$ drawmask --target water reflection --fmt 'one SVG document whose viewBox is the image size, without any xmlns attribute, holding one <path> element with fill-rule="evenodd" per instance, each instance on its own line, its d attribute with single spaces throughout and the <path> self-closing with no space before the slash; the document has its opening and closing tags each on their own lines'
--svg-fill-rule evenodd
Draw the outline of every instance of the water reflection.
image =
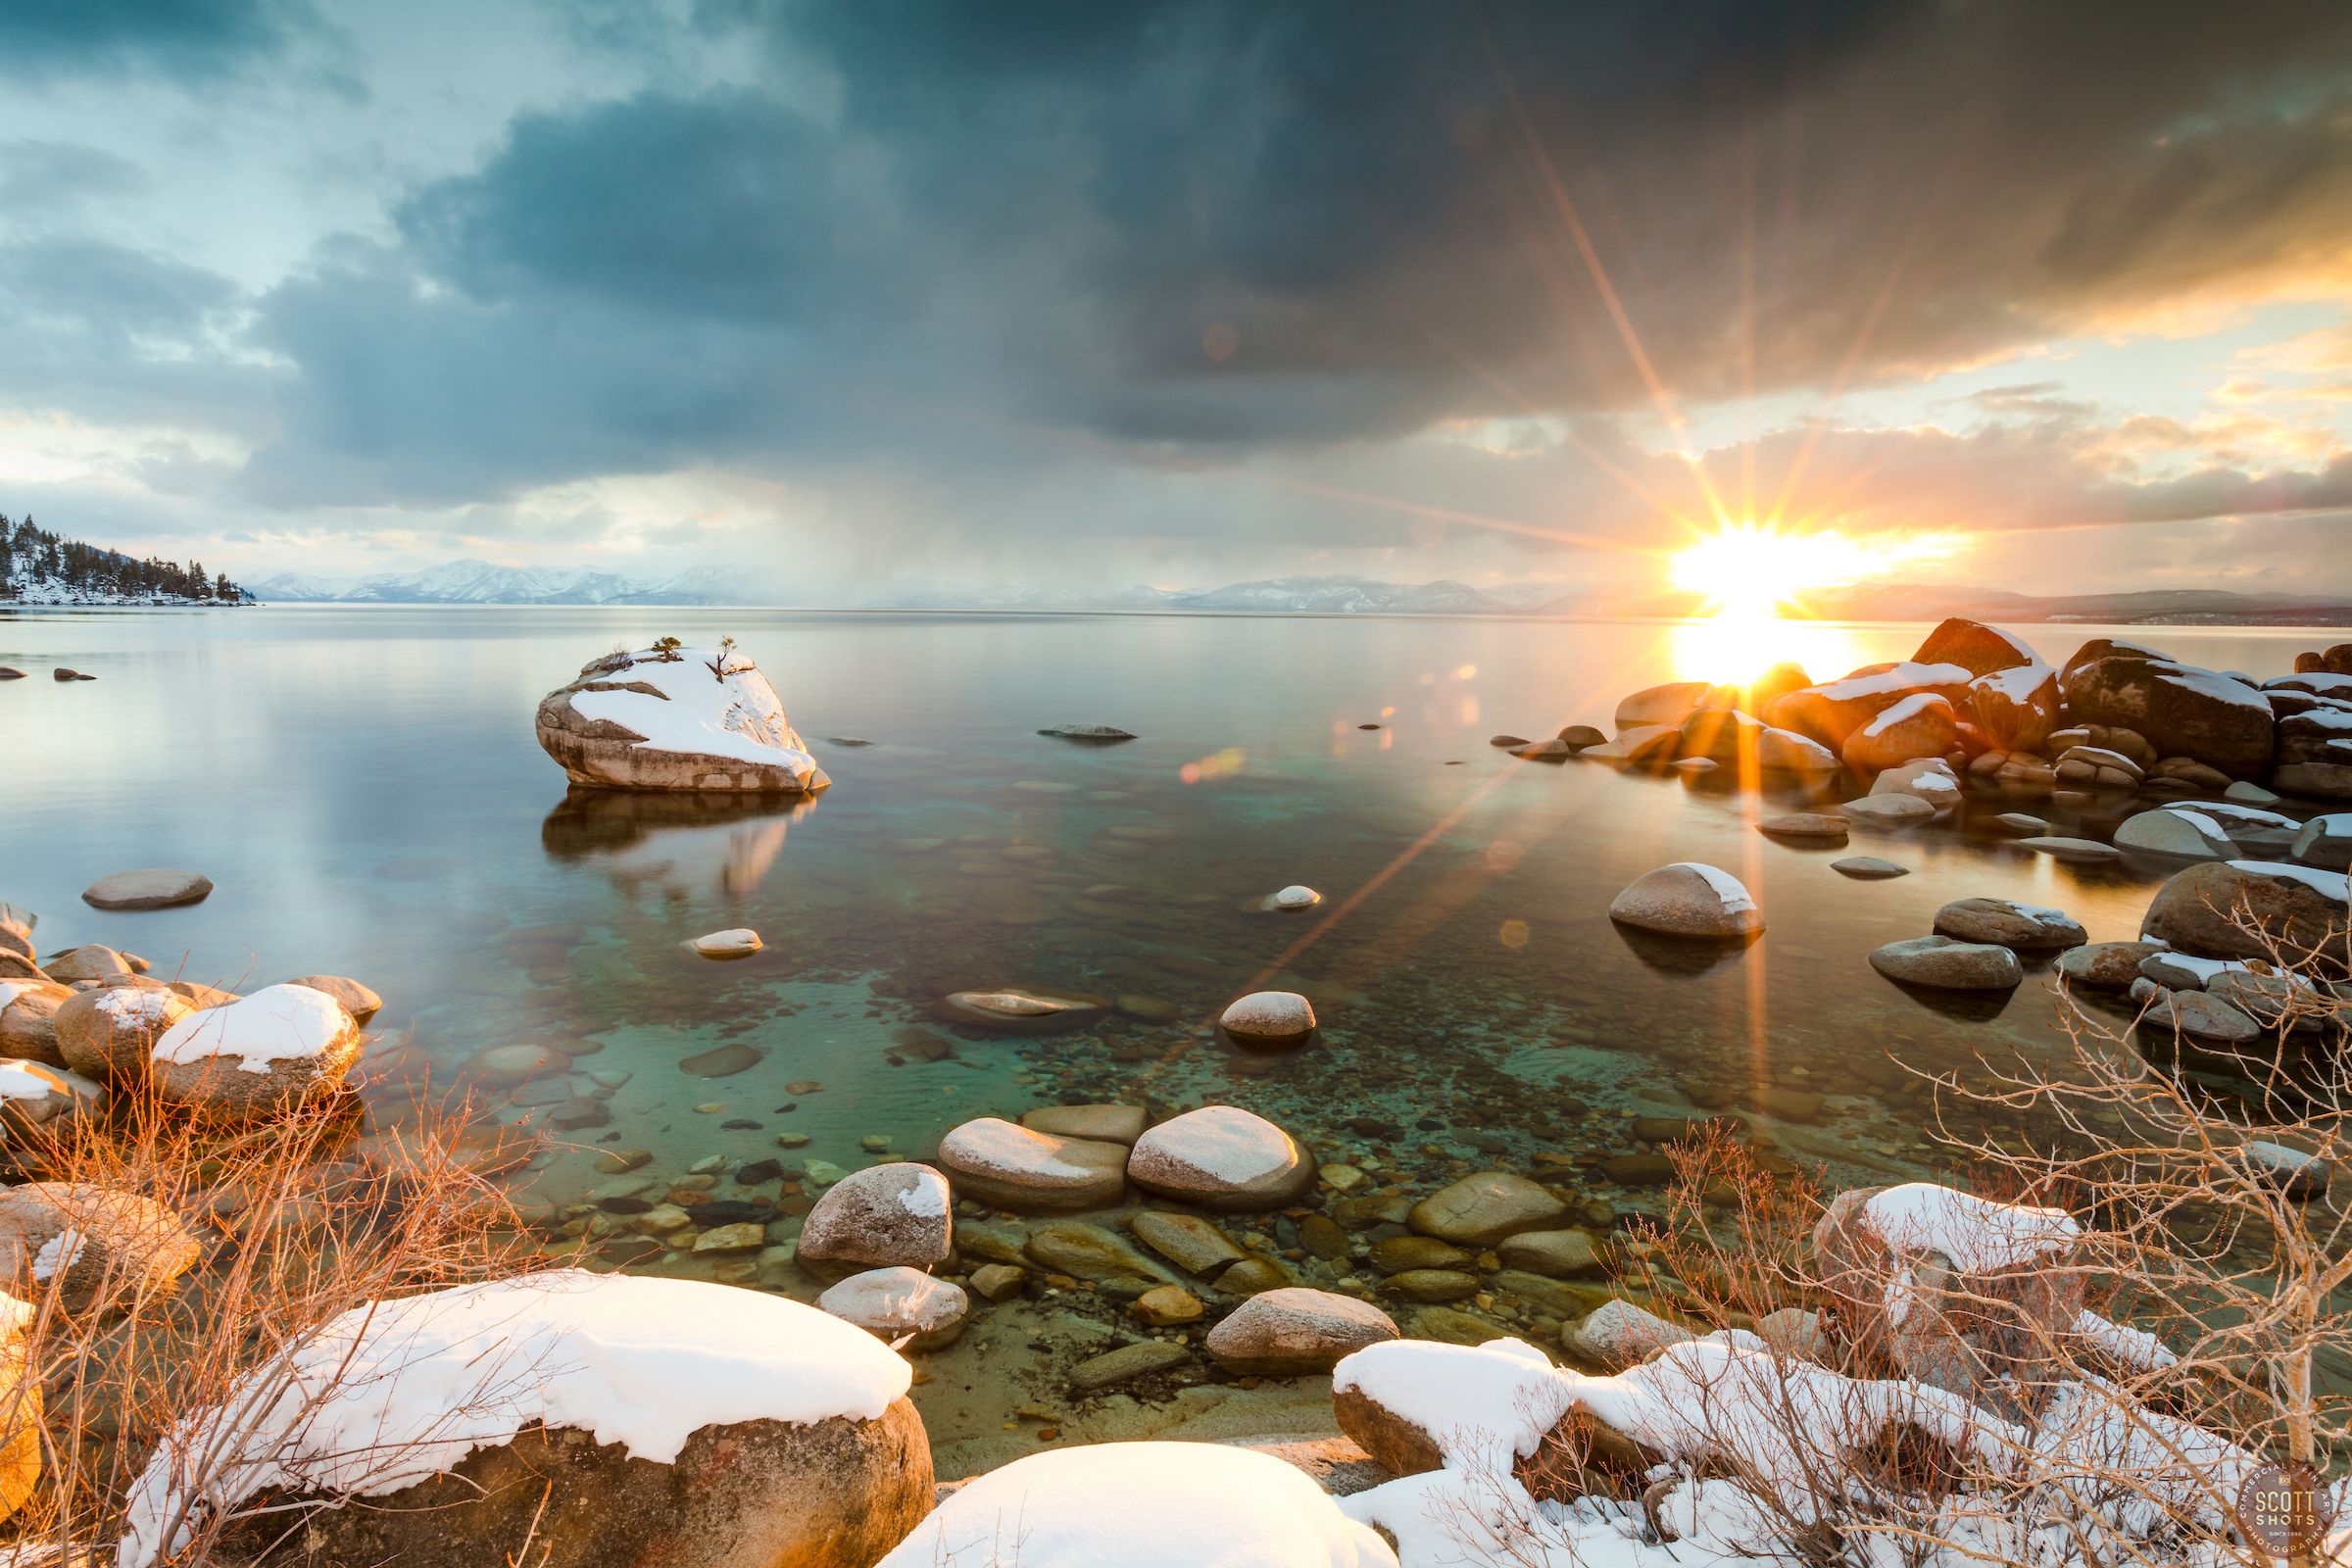
<svg viewBox="0 0 2352 1568">
<path fill-rule="evenodd" d="M 756 892 L 782 852 L 789 827 L 815 808 L 817 800 L 724 793 L 616 791 L 571 787 L 541 824 L 541 844 L 556 861 L 599 860 L 616 883 L 629 888 L 656 886 L 683 895 L 710 888 L 730 896 Z"/>
</svg>

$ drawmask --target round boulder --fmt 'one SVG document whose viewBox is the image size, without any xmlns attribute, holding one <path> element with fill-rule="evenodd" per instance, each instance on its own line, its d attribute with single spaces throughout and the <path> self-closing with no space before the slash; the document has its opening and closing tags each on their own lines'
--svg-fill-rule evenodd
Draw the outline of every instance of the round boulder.
<svg viewBox="0 0 2352 1568">
<path fill-rule="evenodd" d="M 76 993 L 57 1008 L 53 1022 L 58 1049 L 67 1066 L 88 1078 L 122 1083 L 140 1081 L 148 1074 L 150 1052 L 169 1030 L 195 1011 L 184 998 L 166 988 L 106 986 Z"/>
<path fill-rule="evenodd" d="M 0 1190 L 0 1281 L 22 1296 L 34 1298 L 53 1287 L 68 1313 L 118 1304 L 135 1293 L 166 1291 L 201 1257 L 201 1247 L 170 1210 L 137 1193 L 88 1184 L 43 1181 Z"/>
<path fill-rule="evenodd" d="M 186 1013 L 168 1028 L 149 1052 L 150 1068 L 164 1098 L 234 1120 L 262 1120 L 283 1114 L 316 1096 L 334 1093 L 361 1054 L 362 1043 L 356 1021 L 333 998 L 304 985 L 270 986 L 223 1005 Z"/>
<path fill-rule="evenodd" d="M 2201 859 L 2228 859 L 2239 853 L 2221 823 L 2208 814 L 2187 807 L 2167 807 L 2133 814 L 2115 827 L 2113 841 L 2118 847 L 2180 858 Z"/>
<path fill-rule="evenodd" d="M 69 986 L 44 979 L 0 979 L 0 1057 L 39 1061 L 56 1066 L 67 1065 L 57 1043 L 54 1020 L 56 1012 L 76 994 Z"/>
<path fill-rule="evenodd" d="M 863 1329 L 900 1350 L 917 1352 L 942 1348 L 961 1336 L 969 1311 L 969 1298 L 960 1287 L 915 1268 L 900 1266 L 879 1268 L 854 1274 L 822 1292 L 816 1303 L 820 1309 Z"/>
<path fill-rule="evenodd" d="M 2270 958 L 2277 944 L 2291 963 L 2310 954 L 2315 967 L 2340 972 L 2347 916 L 2346 875 L 2286 863 L 2238 860 L 2202 863 L 2175 873 L 2157 893 L 2142 922 L 2144 934 L 2198 956 L 2222 958 Z"/>
<path fill-rule="evenodd" d="M 2013 950 L 2000 945 L 1959 942 L 1939 935 L 1888 943 L 1870 954 L 1870 964 L 1886 977 L 1910 985 L 1948 990 L 2011 990 L 2023 982 L 2023 969 Z"/>
<path fill-rule="evenodd" d="M 1209 1332 L 1203 1346 L 1210 1357 L 1233 1376 L 1302 1376 L 1329 1372 L 1342 1358 L 1369 1345 L 1397 1338 L 1397 1327 L 1385 1312 L 1363 1300 L 1317 1290 L 1290 1287 L 1254 1295 Z"/>
<path fill-rule="evenodd" d="M 1323 896 L 1315 890 L 1306 886 L 1294 884 L 1286 887 L 1271 895 L 1264 902 L 1264 907 L 1285 911 L 1297 911 L 1313 907 L 1323 903 Z"/>
<path fill-rule="evenodd" d="M 1127 1178 L 1146 1191 L 1217 1211 L 1252 1211 L 1279 1208 L 1292 1203 L 1312 1187 L 1317 1166 L 1313 1157 L 1277 1125 L 1239 1106 L 1211 1105 L 1179 1115 L 1147 1130 L 1137 1141 L 1127 1166 Z"/>
<path fill-rule="evenodd" d="M 2110 991 L 2128 990 L 2138 975 L 2142 961 L 2165 951 L 2159 944 L 2145 942 L 2130 941 L 2080 945 L 2061 956 L 2056 962 L 2057 971 L 2071 983 Z"/>
<path fill-rule="evenodd" d="M 808 1214 L 799 1242 L 796 1258 L 812 1272 L 897 1266 L 924 1269 L 944 1264 L 953 1251 L 952 1195 L 947 1179 L 931 1167 L 911 1162 L 893 1162 L 851 1172 L 825 1191 Z"/>
<path fill-rule="evenodd" d="M 1254 1049 L 1285 1049 L 1305 1043 L 1313 1034 L 1318 1023 L 1311 1004 L 1304 996 L 1290 992 L 1262 991 L 1245 995 L 1228 1005 L 1219 1018 L 1220 1027 L 1235 1043 Z"/>
<path fill-rule="evenodd" d="M 959 1195 L 1016 1213 L 1072 1213 L 1116 1205 L 1125 1193 L 1128 1148 L 1120 1144 L 1068 1138 L 1034 1131 L 995 1117 L 983 1117 L 956 1127 L 942 1140 L 937 1159 Z"/>
<path fill-rule="evenodd" d="M 1846 736 L 1840 751 L 1845 764 L 1861 773 L 1874 773 L 1916 759 L 1938 757 L 1956 744 L 1958 717 L 1951 702 L 1936 693 L 1921 692 L 1906 696 L 1884 709 Z"/>
<path fill-rule="evenodd" d="M 2186 756 L 2236 778 L 2257 778 L 2270 770 L 2275 749 L 2275 721 L 2270 706 L 2254 687 L 2214 671 L 2123 651 L 2070 664 L 2061 678 L 2066 707 L 2075 723 L 2130 728 L 2148 741 L 2160 757 Z"/>
<path fill-rule="evenodd" d="M 201 903 L 215 888 L 211 880 L 199 873 L 175 868 L 149 868 L 113 873 L 93 884 L 81 894 L 84 901 L 97 908 L 115 910 L 148 910 Z"/>
<path fill-rule="evenodd" d="M 1764 930 L 1764 917 L 1747 889 L 1737 878 L 1716 867 L 1698 862 L 1677 862 L 1646 873 L 1621 892 L 1609 906 L 1609 916 L 1620 923 L 1675 936 L 1719 940 L 1746 938 Z"/>
<path fill-rule="evenodd" d="M 359 1022 L 364 1024 L 382 1007 L 382 998 L 370 988 L 348 977 L 323 974 L 311 974 L 294 978 L 284 983 L 319 991 L 337 1002 Z M 232 995 L 222 994 L 222 1000 L 235 1000 Z"/>
<path fill-rule="evenodd" d="M 1933 932 L 1965 943 L 1987 943 L 2018 950 L 2036 951 L 2078 947 L 2088 941 L 2085 929 L 2063 911 L 2009 900 L 1979 897 L 1952 902 L 1939 909 L 1933 923 Z"/>
</svg>

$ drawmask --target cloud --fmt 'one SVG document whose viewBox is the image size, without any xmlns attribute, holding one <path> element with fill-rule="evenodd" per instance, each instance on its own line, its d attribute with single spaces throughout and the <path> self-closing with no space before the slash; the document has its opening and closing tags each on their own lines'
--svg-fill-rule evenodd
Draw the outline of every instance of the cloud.
<svg viewBox="0 0 2352 1568">
<path fill-rule="evenodd" d="M 276 53 L 295 35 L 316 24 L 315 13 L 300 0 L 68 0 L 68 4 L 36 2 L 0 7 L 0 74 L 33 77 L 141 71 L 184 78 L 209 78 Z"/>
</svg>

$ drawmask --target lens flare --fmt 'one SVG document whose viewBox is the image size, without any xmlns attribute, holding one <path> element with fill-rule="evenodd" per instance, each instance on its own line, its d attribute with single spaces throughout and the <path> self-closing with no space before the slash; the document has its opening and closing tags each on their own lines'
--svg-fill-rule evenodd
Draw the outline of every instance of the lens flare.
<svg viewBox="0 0 2352 1568">
<path fill-rule="evenodd" d="M 1673 585 L 1705 597 L 1710 614 L 1766 617 L 1790 608 L 1802 610 L 1807 592 L 1845 586 L 1883 576 L 1899 567 L 1938 560 L 1955 553 L 1960 543 L 1948 535 L 1924 534 L 1863 540 L 1837 532 L 1785 530 L 1750 521 L 1728 523 L 1672 558 Z"/>
</svg>

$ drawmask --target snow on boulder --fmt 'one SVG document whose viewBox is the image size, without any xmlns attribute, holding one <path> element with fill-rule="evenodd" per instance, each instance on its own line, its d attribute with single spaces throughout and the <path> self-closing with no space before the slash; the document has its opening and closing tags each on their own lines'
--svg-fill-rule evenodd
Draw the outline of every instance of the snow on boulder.
<svg viewBox="0 0 2352 1568">
<path fill-rule="evenodd" d="M 1166 1198 L 1219 1211 L 1258 1211 L 1290 1205 L 1314 1185 L 1316 1159 L 1279 1126 L 1250 1111 L 1233 1105 L 1209 1105 L 1179 1115 L 1147 1130 L 1136 1142 L 1127 1165 L 1127 1178 L 1145 1190 Z"/>
<path fill-rule="evenodd" d="M 1958 806 L 1962 798 L 1960 781 L 1948 762 L 1940 757 L 1922 757 L 1900 761 L 1880 772 L 1869 793 L 1873 796 L 1904 795 L 1923 801 L 1939 813 Z"/>
<path fill-rule="evenodd" d="M 830 782 L 802 743 L 768 680 L 751 660 L 729 649 L 687 649 L 681 647 L 612 654 L 583 666 L 577 679 L 543 698 L 535 718 L 539 742 L 574 784 L 603 788 L 808 794 L 826 788 Z"/>
<path fill-rule="evenodd" d="M 1350 1519 L 1304 1472 L 1271 1454 L 1212 1443 L 1120 1442 L 1035 1453 L 974 1479 L 956 1490 L 875 1568 L 1395 1568 L 1397 1557 L 1373 1530 Z"/>
<path fill-rule="evenodd" d="M 1959 664 L 1904 662 L 1867 666 L 1838 680 L 1786 693 L 1768 705 L 1763 715 L 1770 724 L 1801 733 L 1837 751 L 1842 751 L 1847 738 L 1881 712 L 1909 697 L 1925 694 L 1940 697 L 1948 706 L 1963 703 L 1974 672 Z"/>
<path fill-rule="evenodd" d="M 2271 708 L 2260 692 L 2243 681 L 2167 659 L 2113 653 L 2069 665 L 2061 680 L 2067 710 L 2074 723 L 2126 727 L 2144 737 L 2161 757 L 2186 756 L 2236 778 L 2258 777 L 2269 771 L 2275 751 L 2275 722 Z"/>
<path fill-rule="evenodd" d="M 1866 774 L 1891 768 L 1915 759 L 1937 757 L 1957 745 L 1958 715 L 1953 703 L 1938 693 L 1919 692 L 1898 699 L 1853 729 L 1841 744 L 1841 756 L 1847 766 Z"/>
<path fill-rule="evenodd" d="M 1323 895 L 1308 886 L 1295 884 L 1286 887 L 1267 897 L 1263 902 L 1263 907 L 1274 910 L 1295 911 L 1313 907 L 1323 903 Z"/>
<path fill-rule="evenodd" d="M 2291 964 L 2311 955 L 2310 967 L 2339 976 L 2344 972 L 2347 912 L 2346 874 L 2282 862 L 2233 860 L 2202 863 L 2178 872 L 2159 889 L 2142 921 L 2143 934 L 2197 956 L 2245 959 L 2273 957 L 2275 946 Z"/>
<path fill-rule="evenodd" d="M 44 1181 L 0 1190 L 0 1286 L 32 1299 L 55 1289 L 62 1308 L 71 1313 L 121 1306 L 134 1296 L 165 1292 L 200 1258 L 201 1247 L 170 1210 L 137 1193 L 92 1184 Z"/>
<path fill-rule="evenodd" d="M 224 1004 L 184 1014 L 158 1038 L 149 1054 L 149 1066 L 165 1099 L 234 1118 L 259 1120 L 284 1113 L 310 1098 L 337 1090 L 362 1050 L 357 1022 L 332 997 L 304 985 L 270 986 Z"/>
<path fill-rule="evenodd" d="M 124 986 L 80 991 L 57 1007 L 52 1022 L 58 1051 L 66 1065 L 88 1078 L 122 1083 L 138 1081 L 148 1073 L 147 1058 L 157 1041 L 194 1010 L 183 997 L 162 986 Z"/>
<path fill-rule="evenodd" d="M 42 979 L 0 978 L 0 1057 L 40 1061 L 56 1066 L 66 1065 L 56 1039 L 54 1019 L 57 1011 L 77 994 L 64 984 Z"/>
<path fill-rule="evenodd" d="M 900 1161 L 855 1170 L 826 1190 L 807 1216 L 795 1255 L 802 1266 L 821 1279 L 852 1269 L 901 1265 L 926 1269 L 945 1263 L 953 1250 L 952 1195 L 947 1178 L 923 1164 Z"/>
<path fill-rule="evenodd" d="M 43 1473 L 43 1391 L 40 1379 L 33 1374 L 26 1334 L 39 1315 L 32 1304 L 0 1291 L 0 1521 L 14 1516 L 35 1493 Z M 24 1568 L 34 1568 L 34 1560 L 47 1553 L 16 1546 L 9 1555 L 24 1559 Z M 63 1555 L 50 1560 L 65 1568 L 72 1558 Z M 88 1561 L 95 1568 L 95 1554 Z"/>
<path fill-rule="evenodd" d="M 1028 1129 L 997 1117 L 982 1117 L 954 1128 L 940 1143 L 937 1162 L 948 1174 L 958 1195 L 1020 1214 L 1073 1213 L 1115 1205 L 1125 1194 L 1128 1148 L 1121 1144 L 1064 1137 Z"/>
<path fill-rule="evenodd" d="M 1965 702 L 1966 716 L 1994 748 L 2010 751 L 2037 752 L 2055 729 L 2063 707 L 2058 672 L 2040 662 L 2028 662 L 1982 675 L 1968 685 Z"/>
<path fill-rule="evenodd" d="M 2054 1337 L 2072 1332 L 2083 1310 L 2083 1275 L 2067 1266 L 2081 1238 L 2081 1227 L 2064 1209 L 2006 1203 L 1925 1182 L 1848 1190 L 1833 1200 L 1816 1225 L 1811 1242 L 1825 1286 L 1859 1350 L 1884 1353 L 1910 1377 L 1998 1410 L 2013 1406 L 2004 1380 L 2013 1374 L 2031 1381 Z"/>
<path fill-rule="evenodd" d="M 128 1495 L 119 1568 L 149 1568 L 181 1548 L 208 1520 L 238 1512 L 222 1543 L 233 1553 L 252 1553 L 295 1527 L 316 1561 L 463 1568 L 525 1559 L 540 1568 L 657 1562 L 675 1568 L 872 1563 L 930 1510 L 934 1479 L 922 1422 L 907 1399 L 909 1365 L 863 1330 L 789 1298 L 696 1281 L 562 1270 L 371 1303 L 343 1314 L 253 1375 L 224 1408 L 184 1420 L 168 1434 Z M 204 1495 L 188 1494 L 192 1455 L 211 1449 Z"/>
<path fill-rule="evenodd" d="M 1737 878 L 1716 867 L 1698 862 L 1677 862 L 1646 873 L 1620 893 L 1609 906 L 1609 917 L 1621 923 L 1671 935 L 1699 938 L 1732 939 L 1753 935 L 1764 929 L 1764 919 L 1750 893 Z"/>
<path fill-rule="evenodd" d="M 1933 932 L 1965 943 L 1992 944 L 2016 950 L 2042 951 L 2080 947 L 2088 941 L 2085 929 L 2063 910 L 2005 899 L 1978 897 L 1955 901 L 1939 907 L 1932 927 Z"/>
<path fill-rule="evenodd" d="M 103 1108 L 108 1094 L 102 1086 L 72 1071 L 33 1061 L 0 1058 L 0 1169 L 28 1174 L 45 1168 L 75 1120 Z"/>
<path fill-rule="evenodd" d="M 2136 813 L 2121 822 L 2113 831 L 2113 842 L 2121 848 L 2180 858 L 2228 859 L 2238 853 L 2224 827 L 2209 813 L 2185 806 L 2170 806 Z"/>
</svg>

